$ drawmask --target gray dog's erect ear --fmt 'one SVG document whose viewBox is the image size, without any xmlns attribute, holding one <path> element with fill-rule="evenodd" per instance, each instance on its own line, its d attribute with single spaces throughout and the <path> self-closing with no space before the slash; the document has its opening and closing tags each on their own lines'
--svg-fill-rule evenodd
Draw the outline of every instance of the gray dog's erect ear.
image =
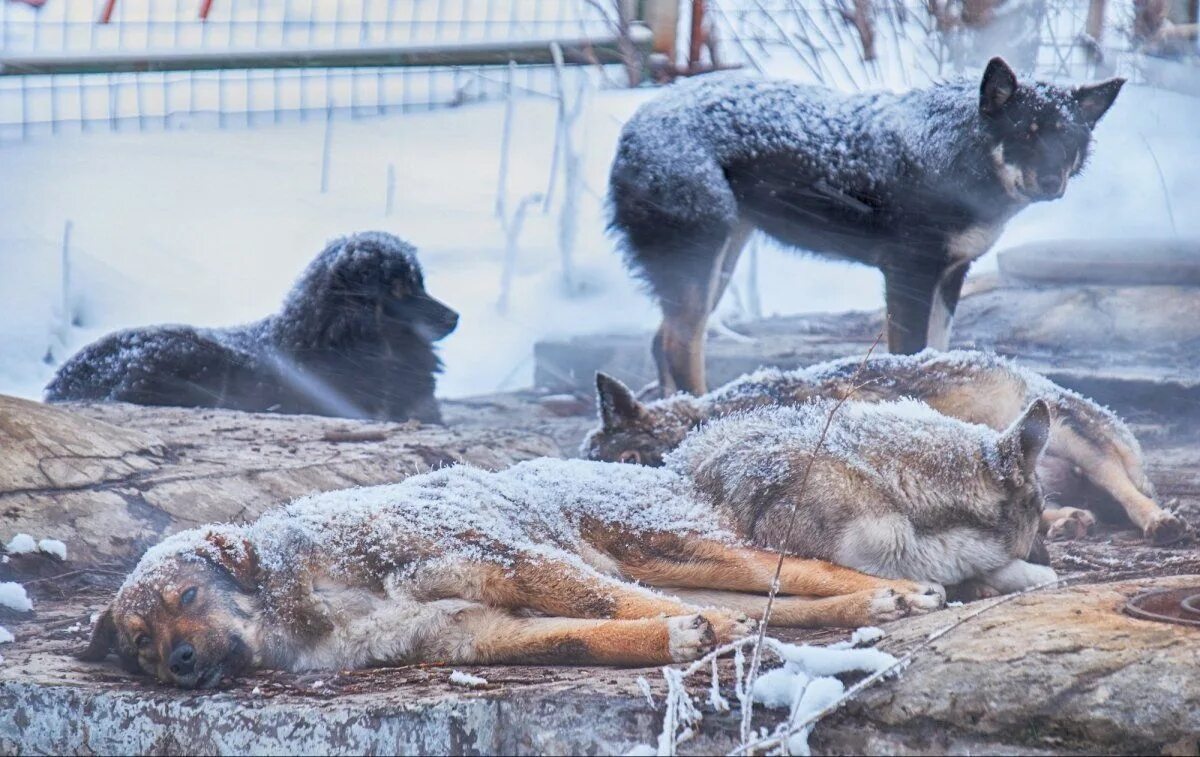
<svg viewBox="0 0 1200 757">
<path fill-rule="evenodd" d="M 1009 101 L 1016 91 L 1018 84 L 1016 75 L 1003 58 L 995 57 L 989 61 L 983 76 L 980 89 L 980 111 L 986 115 L 994 115 L 1000 112 Z"/>
<path fill-rule="evenodd" d="M 1083 85 L 1073 90 L 1072 95 L 1077 103 L 1084 118 L 1090 127 L 1094 127 L 1111 106 L 1115 100 L 1126 80 L 1118 77 L 1092 85 Z"/>
<path fill-rule="evenodd" d="M 1031 473 L 1035 468 L 1049 440 L 1051 421 L 1051 414 L 1048 404 L 1042 399 L 1037 399 L 1031 403 L 1022 416 L 1004 432 L 1001 447 L 1003 452 L 1016 458 L 1018 464 L 1023 472 Z"/>
<path fill-rule="evenodd" d="M 636 399 L 631 390 L 618 380 L 601 372 L 596 373 L 596 383 L 601 422 L 605 429 L 619 429 L 647 419 L 647 413 L 643 405 Z"/>
<path fill-rule="evenodd" d="M 117 629 L 113 617 L 111 607 L 107 607 L 100 615 L 95 625 L 87 648 L 77 655 L 80 660 L 90 662 L 102 662 L 115 647 L 117 635 Z"/>
</svg>

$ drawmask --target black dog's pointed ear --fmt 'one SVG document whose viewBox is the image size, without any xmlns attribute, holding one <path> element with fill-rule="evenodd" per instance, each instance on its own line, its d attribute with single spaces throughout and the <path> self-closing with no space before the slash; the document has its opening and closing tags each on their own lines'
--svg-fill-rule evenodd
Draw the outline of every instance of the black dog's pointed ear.
<svg viewBox="0 0 1200 757">
<path fill-rule="evenodd" d="M 1020 419 L 1014 422 L 1004 433 L 1001 445 L 1005 453 L 1014 457 L 1021 471 L 1026 474 L 1032 474 L 1049 440 L 1051 425 L 1051 413 L 1048 404 L 1042 399 L 1036 399 L 1026 410 Z"/>
<path fill-rule="evenodd" d="M 1124 78 L 1117 77 L 1092 85 L 1083 85 L 1073 90 L 1072 94 L 1080 109 L 1082 115 L 1090 127 L 1094 127 L 1100 119 L 1112 105 L 1125 82 Z"/>
<path fill-rule="evenodd" d="M 228 574 L 242 591 L 249 593 L 255 593 L 259 587 L 260 570 L 257 555 L 251 544 L 244 537 L 233 535 L 218 530 L 208 531 L 205 537 L 206 544 L 198 550 L 199 555 Z"/>
<path fill-rule="evenodd" d="M 93 629 L 92 635 L 87 648 L 77 655 L 78 659 L 88 662 L 99 662 L 104 660 L 115 647 L 117 636 L 117 629 L 113 617 L 111 607 L 107 607 L 100 615 Z"/>
<path fill-rule="evenodd" d="M 636 399 L 631 390 L 620 381 L 601 372 L 596 373 L 596 383 L 601 422 L 605 429 L 618 429 L 647 419 L 647 412 L 644 406 Z"/>
<path fill-rule="evenodd" d="M 999 113 L 1009 101 L 1017 90 L 1018 84 L 1016 74 L 1002 57 L 994 57 L 989 62 L 986 68 L 981 82 L 980 93 L 980 111 L 986 115 L 993 115 Z"/>
</svg>

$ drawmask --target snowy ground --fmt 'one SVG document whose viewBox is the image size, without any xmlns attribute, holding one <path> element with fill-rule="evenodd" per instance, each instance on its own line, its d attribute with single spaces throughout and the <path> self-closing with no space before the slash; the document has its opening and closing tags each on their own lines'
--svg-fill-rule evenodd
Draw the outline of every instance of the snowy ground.
<svg viewBox="0 0 1200 757">
<path fill-rule="evenodd" d="M 495 212 L 503 103 L 334 124 L 328 192 L 319 192 L 324 124 L 317 122 L 225 130 L 200 127 L 163 133 L 98 134 L 41 139 L 0 148 L 0 392 L 36 398 L 57 364 L 80 346 L 113 329 L 162 321 L 222 326 L 254 319 L 275 310 L 294 277 L 329 238 L 355 230 L 384 228 L 412 241 L 420 250 L 429 290 L 462 312 L 461 327 L 442 344 L 447 369 L 438 389 L 448 397 L 526 386 L 532 379 L 532 345 L 537 339 L 603 331 L 645 330 L 656 324 L 656 311 L 623 270 L 604 229 L 604 181 L 620 125 L 651 91 L 594 94 L 585 117 L 586 185 L 578 219 L 577 280 L 572 291 L 563 286 L 557 243 L 558 201 L 547 215 L 534 205 L 521 234 L 519 263 L 507 312 L 497 311 L 505 236 Z M 1012 223 L 996 248 L 1044 238 L 1200 235 L 1200 139 L 1196 132 L 1200 101 L 1161 91 L 1129 87 L 1099 128 L 1092 165 L 1059 202 L 1030 208 Z M 880 276 L 872 270 L 785 253 L 761 243 L 758 277 L 764 314 L 879 307 Z M 546 190 L 554 138 L 554 104 L 527 98 L 516 105 L 509 185 L 510 207 L 525 195 Z M 71 222 L 69 279 L 64 290 L 61 250 L 65 223 Z M 384 213 L 389 164 L 397 176 L 393 214 Z M 736 276 L 741 294 L 748 291 L 746 258 Z M 727 297 L 721 309 L 727 317 L 737 310 L 736 297 Z"/>
</svg>

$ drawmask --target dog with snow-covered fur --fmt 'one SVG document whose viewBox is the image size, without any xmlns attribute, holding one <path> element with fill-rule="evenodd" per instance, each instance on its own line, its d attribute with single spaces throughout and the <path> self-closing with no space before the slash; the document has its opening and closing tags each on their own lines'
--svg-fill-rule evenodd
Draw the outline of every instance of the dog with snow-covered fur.
<svg viewBox="0 0 1200 757">
<path fill-rule="evenodd" d="M 848 396 L 865 403 L 912 397 L 946 415 L 999 430 L 1009 426 L 1035 398 L 1045 399 L 1053 410 L 1054 423 L 1040 473 L 1059 496 L 1067 496 L 1088 484 L 1113 499 L 1154 544 L 1168 544 L 1187 535 L 1186 524 L 1156 504 L 1154 487 L 1147 477 L 1141 447 L 1125 423 L 1111 411 L 1008 359 L 982 351 L 926 351 L 912 356 L 890 355 L 843 359 L 795 370 L 762 369 L 697 398 L 684 394 L 642 404 L 626 386 L 604 374 L 596 375 L 601 424 L 584 439 L 581 452 L 587 459 L 657 465 L 696 428 L 716 418 L 766 405 L 798 405 L 814 399 Z M 1075 538 L 1085 535 L 1095 520 L 1091 513 L 1071 506 L 1046 509 L 1042 526 L 1050 538 Z"/>
<path fill-rule="evenodd" d="M 1021 83 L 1002 59 L 990 61 L 980 81 L 944 83 L 898 95 L 885 93 L 846 95 L 819 87 L 726 74 L 703 76 L 679 84 L 638 110 L 623 129 L 610 177 L 611 227 L 620 234 L 628 266 L 648 284 L 664 315 L 653 344 L 662 397 L 681 389 L 697 396 L 705 393 L 704 342 L 707 318 L 721 297 L 746 240 L 756 229 L 795 248 L 876 266 L 885 275 L 889 348 L 892 353 L 915 353 L 927 346 L 946 349 L 952 318 L 969 265 L 989 249 L 1013 215 L 1032 202 L 1057 199 L 1087 160 L 1093 128 L 1115 100 L 1123 79 L 1070 89 L 1039 82 Z"/>
<path fill-rule="evenodd" d="M 266 514 L 248 526 L 211 526 L 174 535 L 146 553 L 96 624 L 85 659 L 102 660 L 113 649 L 127 667 L 182 686 L 213 686 L 223 677 L 258 667 L 310 670 L 415 662 L 652 665 L 693 658 L 750 628 L 745 614 L 761 618 L 781 550 L 786 550 L 771 622 L 786 626 L 858 626 L 936 609 L 945 601 L 941 584 L 978 581 L 996 591 L 1010 591 L 1054 580 L 1053 570 L 1025 563 L 1043 505 L 1035 467 L 1049 428 L 1048 408 L 1038 401 L 1004 433 L 947 418 L 914 401 L 875 404 L 820 401 L 793 408 L 764 408 L 726 417 L 696 432 L 658 468 L 586 461 L 536 460 L 493 473 L 460 466 L 415 476 L 398 484 L 318 494 Z M 828 418 L 827 442 L 814 455 Z"/>
<path fill-rule="evenodd" d="M 280 312 L 255 323 L 235 328 L 207 329 L 173 325 L 131 329 L 109 335 L 83 349 L 61 366 L 45 393 L 48 401 L 118 401 L 149 405 L 220 408 L 259 412 L 297 413 L 382 420 L 441 421 L 434 391 L 441 365 L 432 345 L 456 329 L 458 313 L 427 294 L 414 247 L 389 233 L 365 232 L 332 241 L 310 264 L 293 287 Z"/>
</svg>

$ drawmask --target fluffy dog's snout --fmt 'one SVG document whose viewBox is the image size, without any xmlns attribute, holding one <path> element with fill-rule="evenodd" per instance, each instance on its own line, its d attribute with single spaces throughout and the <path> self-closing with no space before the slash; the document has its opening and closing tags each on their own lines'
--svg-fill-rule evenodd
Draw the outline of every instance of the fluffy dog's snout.
<svg viewBox="0 0 1200 757">
<path fill-rule="evenodd" d="M 1054 173 L 1044 173 L 1038 176 L 1037 184 L 1040 194 L 1044 197 L 1050 199 L 1056 199 L 1062 195 L 1065 188 L 1065 182 L 1064 177 Z"/>
<path fill-rule="evenodd" d="M 169 657 L 168 666 L 172 675 L 179 679 L 185 679 L 194 674 L 196 666 L 196 653 L 193 645 L 187 642 L 180 642 L 174 646 Z"/>
</svg>

